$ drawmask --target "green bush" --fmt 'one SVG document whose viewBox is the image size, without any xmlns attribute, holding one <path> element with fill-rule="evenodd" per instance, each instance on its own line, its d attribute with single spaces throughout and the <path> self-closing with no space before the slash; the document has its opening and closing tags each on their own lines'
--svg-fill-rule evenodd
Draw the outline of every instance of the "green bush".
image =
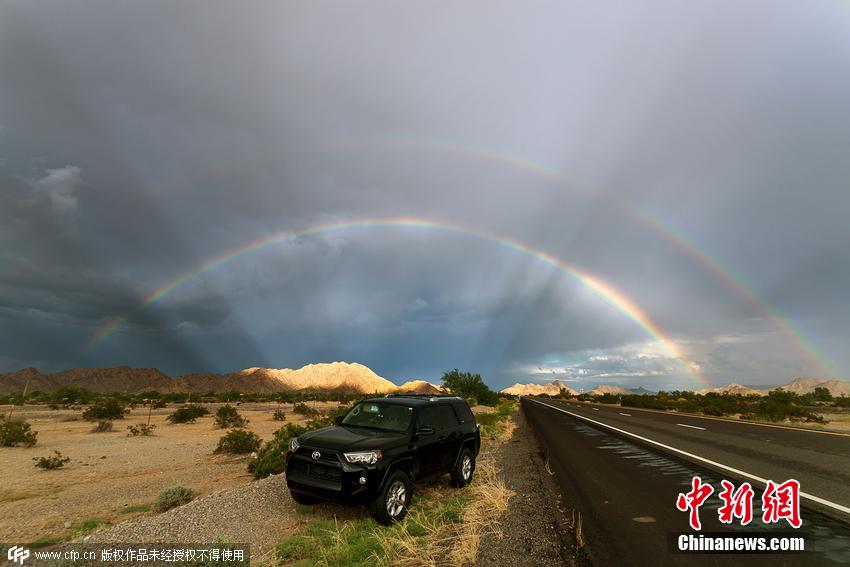
<svg viewBox="0 0 850 567">
<path fill-rule="evenodd" d="M 220 428 L 242 428 L 246 426 L 249 420 L 248 420 L 241 416 L 235 408 L 229 405 L 226 405 L 219 408 L 216 413 L 215 420 L 216 426 Z"/>
<path fill-rule="evenodd" d="M 113 422 L 105 420 L 101 420 L 96 424 L 92 427 L 91 432 L 94 433 L 110 432 L 113 431 Z"/>
<path fill-rule="evenodd" d="M 125 414 L 130 412 L 120 400 L 113 398 L 108 398 L 96 402 L 85 410 L 82 414 L 83 419 L 92 421 L 123 419 Z"/>
<path fill-rule="evenodd" d="M 70 462 L 71 459 L 62 455 L 58 450 L 55 450 L 53 456 L 33 458 L 36 462 L 35 467 L 41 468 L 47 470 L 52 470 L 62 468 L 66 463 Z"/>
<path fill-rule="evenodd" d="M 202 406 L 195 404 L 188 404 L 183 406 L 182 406 L 176 410 L 166 418 L 168 421 L 175 424 L 180 423 L 191 423 L 195 422 L 197 418 L 208 415 L 210 413 L 208 409 Z"/>
<path fill-rule="evenodd" d="M 276 421 L 285 421 L 286 417 L 284 412 L 282 409 L 278 409 L 273 412 L 273 420 Z"/>
<path fill-rule="evenodd" d="M 164 512 L 175 507 L 183 505 L 193 500 L 197 495 L 194 491 L 182 486 L 174 486 L 168 488 L 159 494 L 155 502 L 153 507 L 156 512 Z"/>
<path fill-rule="evenodd" d="M 443 374 L 442 379 L 445 388 L 458 396 L 465 398 L 474 398 L 478 403 L 490 406 L 496 406 L 499 402 L 499 396 L 484 383 L 480 375 L 467 372 L 460 372 L 457 368 Z"/>
<path fill-rule="evenodd" d="M 140 423 L 142 424 L 131 425 L 127 427 L 128 431 L 128 436 L 148 436 L 152 435 L 153 431 L 157 426 L 153 424 L 148 424 Z"/>
<path fill-rule="evenodd" d="M 310 418 L 320 415 L 320 411 L 310 406 L 303 402 L 294 403 L 293 412 L 294 413 Z"/>
<path fill-rule="evenodd" d="M 37 432 L 30 430 L 31 425 L 23 420 L 9 420 L 3 419 L 0 423 L 0 446 L 11 447 L 20 445 L 25 446 L 32 446 L 36 444 Z"/>
<path fill-rule="evenodd" d="M 306 427 L 292 423 L 288 423 L 276 431 L 273 438 L 262 445 L 256 458 L 251 460 L 248 465 L 248 471 L 257 479 L 264 478 L 270 475 L 283 473 L 285 469 L 285 455 L 291 439 L 309 431 Z"/>
<path fill-rule="evenodd" d="M 261 441 L 259 437 L 253 432 L 242 429 L 233 429 L 220 438 L 217 448 L 213 452 L 218 453 L 241 454 L 254 452 L 260 447 Z"/>
</svg>

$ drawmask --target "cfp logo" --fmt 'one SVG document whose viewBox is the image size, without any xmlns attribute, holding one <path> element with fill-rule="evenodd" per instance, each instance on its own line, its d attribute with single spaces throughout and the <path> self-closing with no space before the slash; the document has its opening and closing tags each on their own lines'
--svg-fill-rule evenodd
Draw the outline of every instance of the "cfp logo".
<svg viewBox="0 0 850 567">
<path fill-rule="evenodd" d="M 24 561 L 30 556 L 30 551 L 27 549 L 16 545 L 8 549 L 7 557 L 9 561 L 23 565 Z"/>
</svg>

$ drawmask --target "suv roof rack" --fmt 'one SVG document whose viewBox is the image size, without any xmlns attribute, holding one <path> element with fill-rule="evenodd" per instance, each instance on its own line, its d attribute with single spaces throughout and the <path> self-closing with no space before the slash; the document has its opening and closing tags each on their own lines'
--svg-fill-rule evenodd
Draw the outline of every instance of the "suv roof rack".
<svg viewBox="0 0 850 567">
<path fill-rule="evenodd" d="M 416 394 L 387 394 L 382 397 L 387 398 L 412 398 L 426 400 L 431 401 L 435 401 L 439 399 L 463 399 L 458 396 L 447 396 Z"/>
</svg>

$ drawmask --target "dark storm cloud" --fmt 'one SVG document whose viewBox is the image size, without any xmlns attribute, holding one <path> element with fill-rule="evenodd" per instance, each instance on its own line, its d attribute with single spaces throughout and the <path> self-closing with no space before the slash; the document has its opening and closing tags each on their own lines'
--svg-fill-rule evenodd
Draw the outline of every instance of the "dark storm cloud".
<svg viewBox="0 0 850 567">
<path fill-rule="evenodd" d="M 358 360 L 389 377 L 435 377 L 455 365 L 481 371 L 497 385 L 538 378 L 541 364 L 577 374 L 650 385 L 680 380 L 681 368 L 637 324 L 562 273 L 508 249 L 461 235 L 379 229 L 321 234 L 240 257 L 193 278 L 153 305 L 145 305 L 147 295 L 212 257 L 281 230 L 368 216 L 414 215 L 485 229 L 544 249 L 617 287 L 641 307 L 717 382 L 778 383 L 799 373 L 824 374 L 770 323 L 766 310 L 739 295 L 701 261 L 642 224 L 630 210 L 639 206 L 683 233 L 793 323 L 841 376 L 850 372 L 847 350 L 848 284 L 850 109 L 850 43 L 843 6 L 753 1 L 698 5 L 659 1 L 610 5 L 518 3 L 451 5 L 378 3 L 354 6 L 325 3 L 143 3 L 79 2 L 6 2 L 0 10 L 0 328 L 0 365 L 138 364 L 170 371 L 225 370 L 258 365 L 291 366 L 322 360 Z M 90 351 L 80 350 L 98 327 L 116 316 L 128 322 Z M 528 162 L 560 172 L 562 179 L 536 172 Z"/>
</svg>

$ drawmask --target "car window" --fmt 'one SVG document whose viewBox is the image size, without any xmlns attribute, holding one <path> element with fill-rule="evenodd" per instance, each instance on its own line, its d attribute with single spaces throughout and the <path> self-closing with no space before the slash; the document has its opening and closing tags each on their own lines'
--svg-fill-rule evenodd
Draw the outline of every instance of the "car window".
<svg viewBox="0 0 850 567">
<path fill-rule="evenodd" d="M 418 423 L 419 427 L 426 426 L 433 427 L 436 431 L 454 428 L 459 424 L 457 417 L 450 405 L 440 405 L 424 408 L 420 413 Z"/>
<path fill-rule="evenodd" d="M 474 417 L 469 406 L 465 403 L 454 403 L 453 406 L 456 411 L 458 416 L 461 420 L 462 423 L 473 421 Z"/>
<path fill-rule="evenodd" d="M 342 420 L 343 425 L 357 426 L 389 431 L 402 432 L 408 430 L 412 417 L 412 408 L 406 406 L 394 404 L 386 404 L 371 402 L 360 402 Z"/>
<path fill-rule="evenodd" d="M 418 427 L 428 426 L 434 428 L 435 430 L 438 429 L 437 424 L 438 421 L 436 412 L 436 408 L 432 407 L 426 407 L 421 410 L 419 414 L 418 421 Z"/>
<path fill-rule="evenodd" d="M 460 424 L 454 411 L 450 405 L 441 405 L 436 407 L 438 424 L 438 429 L 451 429 L 456 427 Z"/>
</svg>

